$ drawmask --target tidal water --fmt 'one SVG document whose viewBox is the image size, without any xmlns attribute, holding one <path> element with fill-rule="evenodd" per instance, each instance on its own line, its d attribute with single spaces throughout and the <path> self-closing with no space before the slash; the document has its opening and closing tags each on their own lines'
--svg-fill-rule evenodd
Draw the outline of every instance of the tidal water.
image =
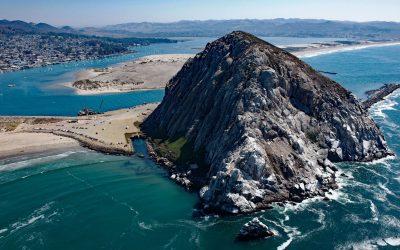
<svg viewBox="0 0 400 250">
<path fill-rule="evenodd" d="M 74 81 L 74 75 L 78 72 L 87 68 L 102 68 L 107 67 L 147 55 L 179 53 L 194 54 L 203 49 L 207 42 L 214 40 L 213 38 L 197 38 L 193 39 L 183 38 L 176 38 L 185 41 L 174 44 L 157 44 L 135 48 L 136 53 L 97 60 L 92 60 L 56 65 L 41 68 L 37 68 L 4 74 L 0 74 L 0 115 L 54 115 L 67 116 L 76 115 L 78 111 L 86 107 L 100 111 L 106 111 L 129 107 L 146 102 L 155 102 L 161 100 L 164 94 L 164 90 L 141 91 L 119 94 L 121 93 L 86 96 L 75 95 L 73 89 L 64 86 L 63 84 Z M 289 38 L 269 37 L 271 38 L 264 38 L 274 44 L 282 46 L 292 44 L 308 44 L 314 42 L 320 42 L 337 40 L 333 38 Z M 15 87 L 9 88 L 8 84 L 15 84 Z"/>
<path fill-rule="evenodd" d="M 308 200 L 295 206 L 278 207 L 256 214 L 224 218 L 216 217 L 193 218 L 192 213 L 197 201 L 197 194 L 189 193 L 169 180 L 165 171 L 146 158 L 105 155 L 83 149 L 60 153 L 18 157 L 0 161 L 0 249 L 280 249 L 400 249 L 400 163 L 397 157 L 366 164 L 352 164 L 342 163 L 337 166 L 349 177 L 340 179 L 341 188 L 330 195 L 331 200 L 327 202 L 317 199 Z M 361 98 L 366 90 L 377 87 L 388 82 L 400 82 L 400 46 L 342 52 L 303 59 L 319 70 L 338 72 L 330 76 Z M 22 72 L 0 75 L 0 82 L 14 77 L 26 90 L 2 89 L 9 92 L 9 112 L 0 102 L 0 114 L 54 114 L 67 115 L 75 113 L 73 103 L 78 97 L 70 93 L 62 93 L 45 88 L 60 80 L 68 80 L 68 67 L 72 70 L 99 64 L 105 66 L 110 65 L 102 61 L 87 62 L 86 66 L 53 66 L 49 69 L 36 69 Z M 383 130 L 390 147 L 396 154 L 400 154 L 400 91 L 372 108 L 371 115 Z M 242 225 L 256 215 L 279 235 L 265 240 L 246 243 L 238 243 L 233 240 Z M 109 98 L 109 109 L 155 100 L 161 100 L 163 93 L 151 95 L 147 92 L 90 97 L 95 103 L 102 98 Z M 208 41 L 204 40 L 171 45 L 162 45 L 144 48 L 149 53 L 188 53 Z M 43 100 L 42 106 L 48 104 L 47 96 L 52 96 L 57 103 L 49 106 L 65 105 L 59 113 L 55 107 L 43 108 L 38 100 Z M 143 143 L 139 141 L 134 143 L 137 150 L 146 153 Z M 129 59 L 114 58 L 110 64 Z M 31 103 L 18 104 L 20 98 Z M 54 68 L 61 72 L 57 77 Z M 32 80 L 22 80 L 24 75 Z"/>
</svg>

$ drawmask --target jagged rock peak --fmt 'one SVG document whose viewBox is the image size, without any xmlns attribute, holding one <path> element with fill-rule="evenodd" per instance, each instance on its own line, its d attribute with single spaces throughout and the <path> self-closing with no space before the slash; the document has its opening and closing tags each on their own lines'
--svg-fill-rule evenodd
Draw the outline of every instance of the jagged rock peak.
<svg viewBox="0 0 400 250">
<path fill-rule="evenodd" d="M 311 196 L 321 195 L 328 189 L 335 186 L 335 167 L 331 162 L 346 161 L 367 161 L 386 156 L 390 153 L 380 131 L 354 96 L 338 84 L 314 70 L 308 65 L 289 53 L 247 33 L 238 31 L 229 34 L 207 45 L 205 49 L 185 64 L 181 70 L 167 85 L 165 97 L 160 105 L 144 122 L 143 130 L 149 135 L 151 144 L 157 153 L 178 163 L 179 167 L 169 168 L 175 177 L 185 184 L 200 188 L 200 195 L 204 210 L 221 213 L 248 213 L 265 207 L 272 202 L 289 200 L 298 201 Z M 161 144 L 155 138 L 170 142 L 184 142 L 179 159 L 170 156 L 173 150 L 157 150 Z M 179 143 L 174 143 L 174 151 Z M 186 157 L 189 151 L 192 157 Z"/>
</svg>

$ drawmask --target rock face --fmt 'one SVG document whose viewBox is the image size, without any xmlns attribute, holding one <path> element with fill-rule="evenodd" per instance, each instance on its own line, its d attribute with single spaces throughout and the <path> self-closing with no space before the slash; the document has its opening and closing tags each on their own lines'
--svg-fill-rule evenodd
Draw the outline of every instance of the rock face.
<svg viewBox="0 0 400 250">
<path fill-rule="evenodd" d="M 253 219 L 244 225 L 237 236 L 236 239 L 240 241 L 248 241 L 253 240 L 260 239 L 273 236 L 274 234 L 268 227 L 257 218 L 253 218 Z"/>
<path fill-rule="evenodd" d="M 169 81 L 163 101 L 144 123 L 142 127 L 149 137 L 166 139 L 184 138 L 194 158 L 187 160 L 187 167 L 197 163 L 196 168 L 177 166 L 168 168 L 176 176 L 185 176 L 185 182 L 190 181 L 195 187 L 199 187 L 202 207 L 204 211 L 233 214 L 251 212 L 266 207 L 272 202 L 291 200 L 298 201 L 316 195 L 321 195 L 330 188 L 335 187 L 335 167 L 331 162 L 350 161 L 369 161 L 390 154 L 381 132 L 355 97 L 337 83 L 322 75 L 291 54 L 249 34 L 242 32 L 233 32 L 207 45 L 205 50 L 186 63 L 178 74 Z M 154 140 L 150 139 L 152 146 L 158 148 Z"/>
</svg>

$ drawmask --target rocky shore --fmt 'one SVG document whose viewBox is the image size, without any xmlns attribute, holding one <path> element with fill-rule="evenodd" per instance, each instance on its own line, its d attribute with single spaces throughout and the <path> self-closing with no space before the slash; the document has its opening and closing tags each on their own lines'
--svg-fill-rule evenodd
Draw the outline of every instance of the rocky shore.
<svg viewBox="0 0 400 250">
<path fill-rule="evenodd" d="M 382 101 L 386 97 L 391 94 L 395 91 L 400 88 L 400 84 L 386 84 L 381 87 L 377 89 L 368 91 L 366 93 L 368 97 L 367 100 L 363 101 L 362 106 L 363 104 L 364 108 L 368 109 L 373 105 L 378 102 Z"/>
<path fill-rule="evenodd" d="M 336 187 L 337 169 L 332 162 L 351 161 L 371 161 L 391 154 L 380 130 L 370 118 L 362 104 L 350 93 L 337 83 L 319 73 L 293 55 L 244 32 L 234 32 L 207 45 L 205 50 L 186 63 L 178 74 L 168 83 L 163 101 L 144 122 L 142 128 L 148 137 L 153 156 L 170 171 L 172 179 L 186 186 L 199 190 L 202 211 L 206 213 L 228 214 L 249 213 L 268 207 L 274 202 L 291 201 L 299 202 L 312 196 L 322 196 L 331 189 Z"/>
</svg>

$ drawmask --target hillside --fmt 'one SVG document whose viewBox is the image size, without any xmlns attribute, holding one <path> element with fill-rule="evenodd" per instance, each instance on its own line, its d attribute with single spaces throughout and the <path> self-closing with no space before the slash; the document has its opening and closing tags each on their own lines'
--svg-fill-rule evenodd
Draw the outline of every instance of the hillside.
<svg viewBox="0 0 400 250">
<path fill-rule="evenodd" d="M 356 98 L 337 83 L 322 75 L 294 56 L 250 34 L 242 32 L 233 32 L 207 45 L 205 50 L 186 63 L 181 70 L 167 85 L 166 94 L 162 102 L 143 124 L 143 128 L 149 138 L 150 148 L 158 160 L 166 165 L 173 179 L 189 188 L 199 189 L 203 211 L 232 214 L 252 212 L 269 206 L 273 201 L 300 201 L 311 196 L 322 195 L 329 189 L 336 187 L 336 168 L 331 162 L 352 161 L 370 161 L 390 154 L 382 133 Z"/>
<path fill-rule="evenodd" d="M 361 22 L 337 21 L 314 19 L 286 19 L 281 18 L 277 19 L 260 20 L 254 19 L 222 20 L 192 21 L 183 21 L 168 23 L 154 23 L 150 22 L 118 24 L 96 29 L 87 29 L 88 32 L 94 32 L 119 36 L 133 36 L 146 37 L 150 36 L 161 37 L 218 37 L 235 30 L 242 30 L 260 36 L 306 37 L 322 37 L 349 38 L 381 40 L 400 39 L 400 23 L 392 22 Z"/>
</svg>

